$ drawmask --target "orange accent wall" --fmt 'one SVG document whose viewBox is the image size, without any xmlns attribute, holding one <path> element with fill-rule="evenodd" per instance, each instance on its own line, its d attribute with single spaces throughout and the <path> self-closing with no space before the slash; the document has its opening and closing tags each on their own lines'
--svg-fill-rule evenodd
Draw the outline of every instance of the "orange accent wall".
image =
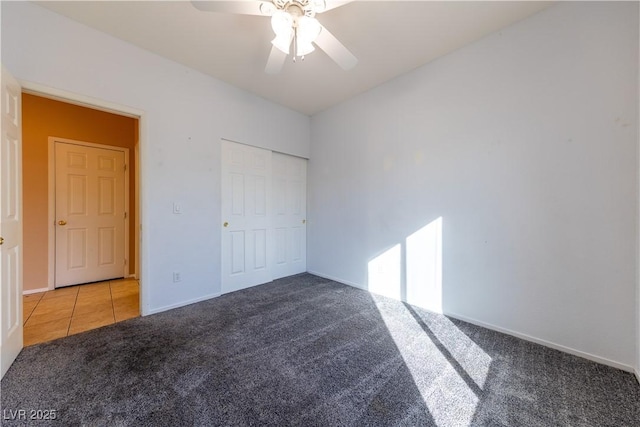
<svg viewBox="0 0 640 427">
<path fill-rule="evenodd" d="M 135 181 L 136 168 L 134 147 L 137 143 L 138 127 L 138 119 L 131 118 L 28 94 L 22 94 L 23 175 L 24 279 L 24 290 L 47 288 L 48 281 L 48 137 L 56 137 L 113 146 L 129 148 L 130 191 L 129 210 L 130 225 L 129 270 L 132 275 L 135 271 L 135 248 L 137 244 L 134 221 L 136 204 Z"/>
</svg>

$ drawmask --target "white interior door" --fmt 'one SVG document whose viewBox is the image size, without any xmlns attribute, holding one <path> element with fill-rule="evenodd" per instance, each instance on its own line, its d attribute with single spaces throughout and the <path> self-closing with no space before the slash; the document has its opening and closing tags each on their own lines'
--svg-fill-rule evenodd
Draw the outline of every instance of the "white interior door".
<svg viewBox="0 0 640 427">
<path fill-rule="evenodd" d="M 55 286 L 60 287 L 124 277 L 125 264 L 125 155 L 124 151 L 105 149 L 60 142 L 55 143 L 55 201 L 56 239 Z"/>
<path fill-rule="evenodd" d="M 2 66 L 1 83 L 1 113 L 2 117 L 0 151 L 0 291 L 0 378 L 5 374 L 23 347 L 22 306 L 22 247 L 21 144 L 21 88 L 17 81 Z"/>
<path fill-rule="evenodd" d="M 270 251 L 270 201 L 271 151 L 222 140 L 222 200 L 221 204 L 222 218 L 222 291 L 225 293 L 272 281 L 269 256 Z"/>
<path fill-rule="evenodd" d="M 306 174 L 307 160 L 279 153 L 273 153 L 272 157 L 273 173 L 273 213 L 272 217 L 274 241 L 273 248 L 273 278 L 275 279 L 301 273 L 306 271 Z"/>
</svg>

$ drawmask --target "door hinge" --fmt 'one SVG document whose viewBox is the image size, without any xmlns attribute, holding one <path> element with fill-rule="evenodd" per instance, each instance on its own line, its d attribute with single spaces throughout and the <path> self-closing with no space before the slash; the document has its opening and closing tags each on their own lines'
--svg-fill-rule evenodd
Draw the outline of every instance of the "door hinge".
<svg viewBox="0 0 640 427">
<path fill-rule="evenodd" d="M 127 216 L 127 212 L 124 212 L 124 217 L 126 220 Z"/>
<path fill-rule="evenodd" d="M 127 165 L 125 164 L 124 164 L 124 169 L 125 173 L 127 169 Z"/>
<path fill-rule="evenodd" d="M 124 262 L 125 265 L 127 265 L 127 259 L 125 259 Z"/>
</svg>

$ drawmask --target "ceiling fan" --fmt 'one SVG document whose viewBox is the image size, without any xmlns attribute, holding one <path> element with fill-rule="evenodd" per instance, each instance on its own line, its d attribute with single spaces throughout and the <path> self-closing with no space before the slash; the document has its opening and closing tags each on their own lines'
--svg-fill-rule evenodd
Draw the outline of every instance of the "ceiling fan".
<svg viewBox="0 0 640 427">
<path fill-rule="evenodd" d="M 344 70 L 352 69 L 357 63 L 357 58 L 315 18 L 315 15 L 338 7 L 351 2 L 344 0 L 240 0 L 218 1 L 203 1 L 195 0 L 190 2 L 198 9 L 203 11 L 265 16 L 270 16 L 275 37 L 272 41 L 272 48 L 264 71 L 270 74 L 277 74 L 281 69 L 288 55 L 293 51 L 293 62 L 298 58 L 302 58 L 315 50 L 313 43 L 321 49 Z"/>
</svg>

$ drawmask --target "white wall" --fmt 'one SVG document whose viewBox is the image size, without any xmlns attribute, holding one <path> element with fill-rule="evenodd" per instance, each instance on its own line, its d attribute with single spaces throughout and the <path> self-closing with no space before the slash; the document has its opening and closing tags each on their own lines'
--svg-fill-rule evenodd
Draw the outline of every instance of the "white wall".
<svg viewBox="0 0 640 427">
<path fill-rule="evenodd" d="M 442 217 L 443 312 L 524 336 L 630 370 L 635 365 L 636 207 L 638 196 L 637 168 L 638 84 L 638 3 L 561 3 L 532 17 L 313 117 L 309 187 L 308 270 L 358 286 L 369 286 L 368 263 L 378 257 L 374 270 L 393 283 L 407 284 L 404 260 L 412 258 L 405 239 L 437 218 Z M 379 266 L 379 260 L 400 265 Z"/>
<path fill-rule="evenodd" d="M 19 79 L 131 107 L 145 112 L 145 138 L 141 145 L 141 187 L 143 239 L 142 258 L 145 308 L 148 313 L 220 293 L 220 138 L 225 138 L 303 157 L 309 156 L 309 118 L 160 57 L 26 2 L 2 2 L 2 62 Z M 182 204 L 183 213 L 177 216 L 171 212 L 174 200 Z M 174 270 L 182 272 L 182 282 L 174 284 L 171 277 Z"/>
<path fill-rule="evenodd" d="M 637 272 L 636 283 L 637 281 L 636 298 L 636 359 L 635 372 L 638 380 L 640 383 L 640 199 L 638 205 L 638 216 L 637 220 L 638 234 L 637 253 L 636 251 Z M 640 105 L 640 55 L 638 55 L 638 70 L 639 68 L 638 77 L 638 102 Z M 640 148 L 640 123 L 636 129 L 638 141 L 638 145 Z M 637 111 L 639 124 L 640 122 L 640 106 Z M 637 12 L 639 23 L 640 21 L 640 6 Z M 640 167 L 640 157 L 639 159 L 639 169 Z M 640 179 L 640 173 L 637 178 Z"/>
<path fill-rule="evenodd" d="M 314 117 L 310 131 L 308 118 L 28 3 L 2 1 L 2 62 L 20 79 L 144 110 L 146 123 L 142 152 L 142 191 L 144 239 L 145 309 L 153 311 L 214 295 L 220 291 L 219 141 L 222 137 L 308 158 L 310 133 L 314 143 L 309 171 L 309 269 L 366 288 L 369 261 L 398 243 L 405 246 L 407 236 L 439 217 L 443 217 L 443 303 L 445 312 L 533 337 L 640 370 L 640 309 L 640 286 L 635 292 L 636 242 L 638 95 L 638 6 L 633 3 L 570 3 L 557 5 L 542 13 Z M 172 270 L 181 270 L 184 280 L 177 285 L 170 282 Z M 183 215 L 171 214 L 172 201 L 183 204 Z"/>
</svg>

